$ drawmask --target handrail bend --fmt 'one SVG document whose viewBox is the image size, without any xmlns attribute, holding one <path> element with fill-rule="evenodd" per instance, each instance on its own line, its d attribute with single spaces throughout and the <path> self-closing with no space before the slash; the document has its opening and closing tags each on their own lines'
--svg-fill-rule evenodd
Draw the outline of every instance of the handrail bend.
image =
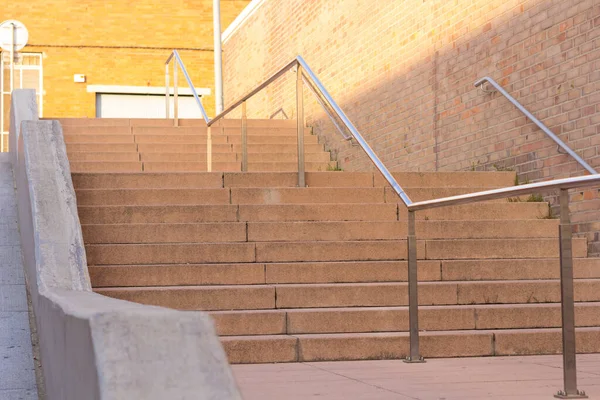
<svg viewBox="0 0 600 400">
<path fill-rule="evenodd" d="M 561 147 L 565 151 L 572 157 L 584 168 L 591 174 L 597 174 L 596 170 L 594 169 L 587 163 L 559 138 L 544 124 L 534 116 L 526 109 L 493 79 L 487 76 L 478 80 L 473 84 L 476 88 L 487 82 L 490 84 L 524 114 L 528 118 L 538 126 L 541 130 Z"/>
<path fill-rule="evenodd" d="M 173 50 L 171 54 L 165 62 L 166 96 L 166 116 L 169 118 L 169 81 L 169 64 L 173 57 L 178 65 L 179 65 L 190 88 L 193 96 L 201 112 L 202 116 L 207 123 L 209 122 L 208 116 L 197 93 L 183 62 L 177 50 Z M 177 81 L 177 65 L 175 65 L 174 72 L 174 90 L 175 102 L 177 101 L 178 82 Z M 174 116 L 177 120 L 177 115 Z M 177 103 L 176 103 L 175 107 L 177 107 Z"/>
<path fill-rule="evenodd" d="M 371 148 L 363 137 L 332 97 L 319 79 L 303 58 L 299 55 L 281 68 L 275 73 L 248 93 L 234 102 L 223 111 L 211 119 L 208 118 L 199 98 L 195 95 L 196 100 L 201 110 L 208 127 L 210 127 L 218 121 L 223 118 L 234 110 L 284 74 L 293 68 L 297 68 L 301 75 L 301 82 L 309 82 L 308 88 L 319 98 L 319 103 L 324 109 L 342 135 L 346 139 L 350 138 L 341 128 L 337 121 L 333 117 L 337 117 L 344 127 L 350 132 L 351 136 L 360 146 L 406 206 L 412 204 L 412 202 L 401 186 Z M 168 66 L 169 61 L 174 57 L 181 67 L 194 95 L 195 91 L 183 64 L 176 50 L 174 50 L 172 54 L 167 60 L 166 65 Z M 167 97 L 168 95 L 168 78 L 167 81 Z M 244 136 L 242 140 L 244 143 Z"/>
</svg>

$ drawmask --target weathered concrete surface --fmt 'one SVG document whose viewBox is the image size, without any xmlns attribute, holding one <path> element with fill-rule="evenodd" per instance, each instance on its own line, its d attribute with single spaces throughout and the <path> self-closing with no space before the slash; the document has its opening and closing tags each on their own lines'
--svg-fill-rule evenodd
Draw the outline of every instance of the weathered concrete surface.
<svg viewBox="0 0 600 400">
<path fill-rule="evenodd" d="M 34 121 L 39 119 L 38 107 L 37 105 L 35 91 L 34 89 L 20 89 L 15 91 L 15 95 L 11 96 L 10 120 L 9 131 L 9 150 L 13 165 L 16 165 L 18 155 L 17 146 L 18 138 L 20 134 L 21 121 Z"/>
<path fill-rule="evenodd" d="M 90 399 L 241 399 L 210 318 L 205 313 L 182 312 L 106 298 L 91 291 L 72 181 L 60 124 L 55 121 L 24 121 L 20 130 L 16 171 L 19 223 L 26 276 L 28 280 L 38 330 L 47 399 L 73 400 Z M 29 94 L 17 91 L 12 97 Z"/>
<path fill-rule="evenodd" d="M 38 398 L 34 370 L 31 336 L 29 324 L 27 299 L 23 269 L 17 221 L 17 205 L 13 181 L 12 166 L 10 162 L 9 154 L 0 154 L 0 399 L 15 399 L 32 400 Z"/>
</svg>

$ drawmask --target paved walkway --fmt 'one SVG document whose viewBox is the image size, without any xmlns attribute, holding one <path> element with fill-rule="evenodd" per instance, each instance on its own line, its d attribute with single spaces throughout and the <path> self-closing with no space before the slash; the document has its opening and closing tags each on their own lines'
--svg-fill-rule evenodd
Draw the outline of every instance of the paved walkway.
<svg viewBox="0 0 600 400">
<path fill-rule="evenodd" d="M 390 400 L 421 399 L 425 400 L 482 399 L 501 399 L 552 400 L 555 392 L 562 388 L 562 356 L 529 356 L 525 357 L 507 357 L 432 359 L 423 364 L 407 364 L 397 360 L 381 361 L 328 362 L 284 364 L 234 365 L 233 370 L 245 400 L 272 399 L 299 400 L 304 399 L 335 400 Z M 577 356 L 579 390 L 585 390 L 591 399 L 600 399 L 600 354 Z"/>
<path fill-rule="evenodd" d="M 37 399 L 37 393 L 32 351 L 27 300 L 25 286 L 24 273 L 22 265 L 17 219 L 16 199 L 13 185 L 12 170 L 7 158 L 8 154 L 0 154 L 0 400 L 26 400 Z"/>
</svg>

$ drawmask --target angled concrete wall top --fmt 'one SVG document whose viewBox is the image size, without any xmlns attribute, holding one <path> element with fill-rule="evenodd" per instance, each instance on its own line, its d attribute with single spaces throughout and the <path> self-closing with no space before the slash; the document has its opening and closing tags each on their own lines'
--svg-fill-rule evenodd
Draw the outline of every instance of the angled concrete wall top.
<svg viewBox="0 0 600 400">
<path fill-rule="evenodd" d="M 17 121 L 21 123 L 18 138 L 18 158 L 14 154 L 18 201 L 19 224 L 26 276 L 31 293 L 39 338 L 42 363 L 48 399 L 110 399 L 241 399 L 225 356 L 210 319 L 206 314 L 198 312 L 183 312 L 137 304 L 104 297 L 91 291 L 75 196 L 61 127 L 57 121 Z M 13 94 L 13 105 L 30 104 L 32 92 L 16 90 Z M 19 110 L 13 110 L 12 115 L 19 115 Z"/>
</svg>

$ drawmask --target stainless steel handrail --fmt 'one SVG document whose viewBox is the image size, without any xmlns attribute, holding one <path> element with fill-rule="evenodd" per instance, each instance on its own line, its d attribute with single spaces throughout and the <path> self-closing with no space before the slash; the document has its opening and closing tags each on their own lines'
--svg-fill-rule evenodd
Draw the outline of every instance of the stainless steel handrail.
<svg viewBox="0 0 600 400">
<path fill-rule="evenodd" d="M 415 212 L 427 209 L 465 204 L 555 190 L 560 190 L 560 211 L 559 239 L 560 245 L 560 268 L 562 329 L 563 349 L 563 376 L 564 390 L 559 391 L 555 397 L 562 398 L 586 398 L 585 393 L 577 389 L 575 333 L 574 314 L 573 262 L 572 255 L 572 229 L 570 221 L 569 200 L 568 189 L 600 186 L 600 174 L 576 177 L 502 188 L 424 201 L 415 202 L 407 206 L 408 212 L 408 273 L 410 354 L 406 362 L 423 362 L 419 349 L 418 307 L 417 246 L 417 239 L 415 223 Z"/>
<path fill-rule="evenodd" d="M 180 67 L 191 90 L 193 96 L 199 108 L 203 118 L 208 124 L 209 119 L 195 88 L 182 60 L 177 50 L 173 50 L 169 57 L 167 59 L 165 63 L 166 110 L 166 117 L 169 118 L 170 110 L 169 75 L 169 64 L 173 58 L 177 61 L 174 67 L 174 98 L 175 104 L 174 115 L 175 125 L 178 126 L 178 106 L 177 102 L 178 92 L 177 69 L 178 65 Z"/>
<path fill-rule="evenodd" d="M 559 138 L 544 124 L 526 109 L 493 79 L 487 76 L 478 80 L 473 84 L 476 88 L 487 82 L 490 84 L 533 122 L 548 136 L 573 158 L 584 168 L 591 174 L 597 174 L 596 170 L 594 169 L 587 163 Z"/>
<path fill-rule="evenodd" d="M 450 206 L 470 203 L 511 197 L 518 196 L 557 189 L 567 189 L 580 188 L 594 186 L 600 186 L 600 175 L 596 174 L 548 181 L 490 190 L 430 200 L 415 202 L 407 207 L 409 211 L 418 211 L 433 208 Z"/>
<path fill-rule="evenodd" d="M 339 106 L 333 99 L 322 83 L 306 62 L 301 56 L 297 56 L 296 58 L 287 64 L 270 77 L 247 94 L 239 99 L 207 123 L 210 126 L 231 112 L 236 108 L 259 92 L 286 72 L 292 68 L 297 67 L 302 76 L 310 81 L 313 87 L 322 95 L 322 99 L 331 109 L 374 164 L 378 170 L 395 191 L 405 205 L 409 205 L 413 203 L 393 176 L 381 161 Z M 334 120 L 334 124 L 339 128 L 339 125 Z M 330 112 L 326 110 L 327 114 L 331 117 Z"/>
</svg>

